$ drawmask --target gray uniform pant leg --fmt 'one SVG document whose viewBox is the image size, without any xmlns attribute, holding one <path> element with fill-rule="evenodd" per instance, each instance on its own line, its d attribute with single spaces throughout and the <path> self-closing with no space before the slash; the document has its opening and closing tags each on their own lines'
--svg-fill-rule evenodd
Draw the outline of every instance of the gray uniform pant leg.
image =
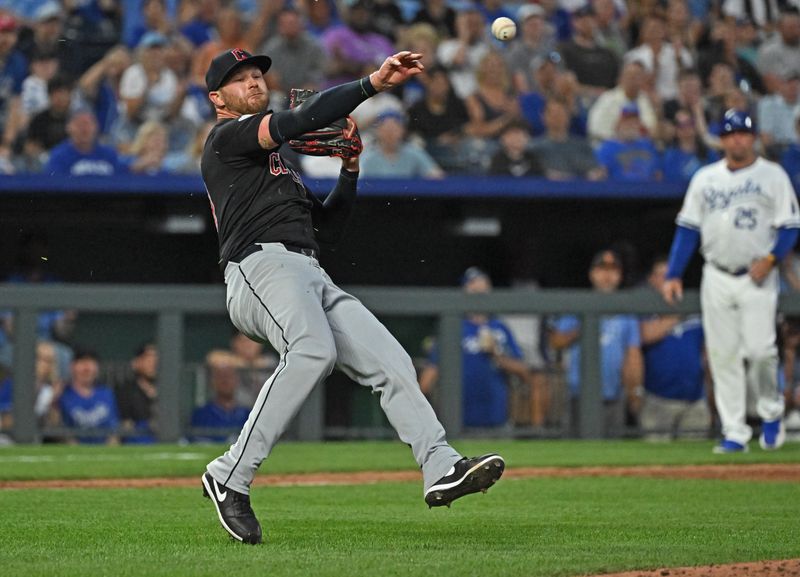
<svg viewBox="0 0 800 577">
<path fill-rule="evenodd" d="M 329 375 L 338 359 L 342 369 L 359 383 L 381 392 L 381 404 L 402 440 L 411 446 L 416 460 L 422 468 L 426 489 L 446 472 L 461 456 L 445 442 L 443 429 L 418 387 L 410 359 L 393 337 L 358 301 L 334 285 L 315 259 L 287 251 L 281 244 L 270 243 L 238 264 L 229 264 L 225 273 L 229 314 L 234 325 L 245 334 L 257 340 L 269 341 L 280 355 L 279 365 L 264 385 L 237 440 L 226 453 L 208 465 L 208 471 L 215 479 L 237 491 L 247 493 L 258 468 L 287 427 L 312 389 Z"/>
</svg>

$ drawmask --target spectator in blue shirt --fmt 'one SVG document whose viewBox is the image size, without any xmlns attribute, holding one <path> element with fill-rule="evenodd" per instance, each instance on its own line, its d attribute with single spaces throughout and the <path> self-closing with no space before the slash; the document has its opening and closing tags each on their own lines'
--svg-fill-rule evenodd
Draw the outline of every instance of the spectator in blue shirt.
<svg viewBox="0 0 800 577">
<path fill-rule="evenodd" d="M 65 176 L 105 176 L 125 173 L 124 168 L 119 159 L 116 149 L 97 143 L 98 124 L 94 114 L 88 110 L 80 110 L 72 114 L 67 126 L 68 139 L 57 146 L 53 149 L 43 172 L 48 175 Z"/>
<path fill-rule="evenodd" d="M 663 176 L 665 181 L 688 182 L 697 170 L 703 166 L 719 159 L 719 155 L 705 145 L 697 133 L 694 120 L 689 111 L 682 109 L 675 113 L 675 138 L 673 144 L 664 151 L 663 160 Z"/>
<path fill-rule="evenodd" d="M 634 315 L 620 314 L 601 318 L 600 325 L 601 383 L 591 383 L 590 386 L 600 386 L 602 390 L 605 436 L 610 437 L 620 435 L 625 424 L 627 416 L 626 409 L 637 412 L 642 379 L 642 360 L 638 319 Z M 578 424 L 580 388 L 580 350 L 579 341 L 581 326 L 579 318 L 574 315 L 566 315 L 555 320 L 550 336 L 550 344 L 557 351 L 567 351 L 566 377 L 571 397 L 571 423 L 574 427 Z M 622 261 L 618 254 L 610 250 L 604 250 L 593 256 L 589 276 L 594 291 L 609 295 L 617 290 L 623 278 Z"/>
<path fill-rule="evenodd" d="M 528 383 L 532 376 L 522 358 L 522 354 L 511 332 L 505 324 L 498 319 L 485 314 L 469 314 L 462 322 L 462 374 L 463 382 L 462 399 L 463 423 L 465 427 L 501 427 L 509 422 L 509 380 L 513 375 Z M 489 293 L 492 285 L 488 274 L 477 267 L 469 267 L 462 277 L 462 286 L 466 293 Z M 430 394 L 438 378 L 439 351 L 435 346 L 419 378 L 422 393 Z"/>
<path fill-rule="evenodd" d="M 227 363 L 223 357 L 218 356 L 215 363 L 208 367 L 213 397 L 205 405 L 194 410 L 191 417 L 191 427 L 201 429 L 220 429 L 219 435 L 203 431 L 193 437 L 193 441 L 208 442 L 223 442 L 239 432 L 247 420 L 250 409 L 238 403 L 236 399 L 239 385 L 239 373 L 237 369 L 237 361 L 231 353 Z"/>
<path fill-rule="evenodd" d="M 640 415 L 640 425 L 646 440 L 668 440 L 678 437 L 701 437 L 710 434 L 711 414 L 706 396 L 706 371 L 704 361 L 704 339 L 701 319 L 699 315 L 684 317 L 676 315 L 650 315 L 639 321 L 644 361 L 644 394 Z M 659 257 L 653 263 L 648 279 L 649 284 L 659 295 L 667 273 L 667 258 Z"/>
<path fill-rule="evenodd" d="M 15 49 L 18 38 L 18 24 L 15 18 L 8 14 L 0 13 L 0 173 L 14 171 L 10 164 L 12 151 L 16 143 L 17 137 L 23 127 L 24 116 L 22 112 L 21 98 L 22 84 L 29 73 L 27 60 L 22 53 Z"/>
<path fill-rule="evenodd" d="M 81 350 L 75 352 L 71 366 L 71 380 L 67 383 L 59 400 L 59 407 L 63 425 L 78 430 L 104 430 L 108 434 L 104 436 L 78 436 L 70 441 L 90 444 L 103 443 L 114 445 L 120 443 L 116 433 L 120 423 L 115 395 L 112 389 L 104 384 L 98 384 L 99 366 L 98 357 L 93 351 Z"/>
<path fill-rule="evenodd" d="M 609 180 L 617 180 L 642 182 L 660 179 L 661 175 L 659 154 L 652 139 L 645 135 L 639 116 L 639 108 L 634 104 L 627 104 L 623 108 L 617 124 L 615 139 L 602 141 L 596 152 L 598 161 L 607 169 Z"/>
</svg>

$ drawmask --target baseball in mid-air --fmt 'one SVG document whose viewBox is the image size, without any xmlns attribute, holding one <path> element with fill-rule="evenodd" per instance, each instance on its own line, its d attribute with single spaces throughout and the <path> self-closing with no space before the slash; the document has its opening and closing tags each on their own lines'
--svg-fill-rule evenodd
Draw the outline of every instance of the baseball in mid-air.
<svg viewBox="0 0 800 577">
<path fill-rule="evenodd" d="M 491 31 L 494 37 L 501 41 L 509 41 L 515 37 L 517 29 L 515 22 L 511 19 L 507 17 L 499 17 L 494 20 L 491 26 Z"/>
</svg>

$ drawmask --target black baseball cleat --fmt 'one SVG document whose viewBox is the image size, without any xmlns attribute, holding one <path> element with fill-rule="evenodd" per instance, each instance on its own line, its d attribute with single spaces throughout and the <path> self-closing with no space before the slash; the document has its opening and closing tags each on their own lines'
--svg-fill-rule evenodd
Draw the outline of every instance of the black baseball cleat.
<svg viewBox="0 0 800 577">
<path fill-rule="evenodd" d="M 236 540 L 248 544 L 258 544 L 262 542 L 262 531 L 259 523 L 251 507 L 249 495 L 237 492 L 219 483 L 207 472 L 202 475 L 203 495 L 211 499 L 215 506 L 220 522 L 225 530 Z"/>
<path fill-rule="evenodd" d="M 501 456 L 493 453 L 473 458 L 463 458 L 454 465 L 449 472 L 426 491 L 425 496 L 425 501 L 430 507 L 443 506 L 450 506 L 451 502 L 463 496 L 481 491 L 485 493 L 502 475 L 505 467 L 505 462 Z"/>
</svg>

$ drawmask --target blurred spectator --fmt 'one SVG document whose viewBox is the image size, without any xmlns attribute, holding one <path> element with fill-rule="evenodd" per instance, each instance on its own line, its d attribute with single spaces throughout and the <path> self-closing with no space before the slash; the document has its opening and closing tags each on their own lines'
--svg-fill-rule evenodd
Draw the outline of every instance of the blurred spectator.
<svg viewBox="0 0 800 577">
<path fill-rule="evenodd" d="M 277 16 L 277 33 L 265 42 L 260 52 L 269 55 L 273 62 L 270 72 L 277 76 L 277 83 L 284 92 L 288 92 L 292 88 L 301 88 L 317 90 L 321 88 L 324 76 L 324 69 L 326 56 L 317 40 L 306 31 L 301 14 L 297 10 L 290 8 L 285 8 Z"/>
<path fill-rule="evenodd" d="M 527 125 L 522 122 L 510 122 L 501 132 L 499 140 L 500 147 L 492 156 L 489 166 L 488 173 L 494 175 L 521 177 L 528 177 L 541 176 L 545 173 L 541 162 L 536 152 L 531 149 L 531 138 Z"/>
<path fill-rule="evenodd" d="M 712 66 L 718 62 L 723 62 L 729 65 L 734 73 L 735 83 L 747 91 L 753 90 L 761 95 L 766 91 L 760 75 L 754 64 L 738 54 L 736 44 L 736 26 L 735 22 L 718 21 L 713 24 L 710 35 L 710 45 L 706 46 L 700 53 L 698 67 L 703 75 L 707 76 Z"/>
<path fill-rule="evenodd" d="M 24 117 L 22 113 L 21 98 L 22 83 L 28 75 L 28 62 L 24 55 L 14 48 L 18 38 L 18 23 L 13 17 L 7 14 L 0 13 L 0 174 L 12 172 L 11 157 L 19 133 L 23 125 Z"/>
<path fill-rule="evenodd" d="M 640 415 L 640 426 L 646 440 L 668 440 L 678 437 L 705 437 L 710 433 L 711 413 L 705 392 L 707 371 L 704 365 L 704 342 L 701 318 L 698 314 L 683 318 L 677 315 L 654 315 L 641 319 L 640 327 L 644 366 L 644 393 Z M 667 258 L 659 257 L 653 262 L 648 279 L 649 284 L 659 295 L 667 273 Z"/>
<path fill-rule="evenodd" d="M 523 93 L 530 92 L 541 87 L 537 85 L 534 73 L 535 71 L 533 64 L 540 58 L 545 58 L 556 48 L 555 33 L 551 26 L 544 21 L 545 11 L 539 4 L 523 4 L 517 12 L 517 21 L 520 28 L 518 38 L 513 41 L 506 53 L 506 59 L 513 78 L 513 84 L 517 93 Z"/>
<path fill-rule="evenodd" d="M 510 330 L 497 318 L 484 314 L 469 313 L 462 321 L 462 414 L 464 427 L 502 427 L 509 423 L 509 379 L 514 376 L 526 382 L 530 374 L 522 358 L 522 354 Z M 489 293 L 493 285 L 487 273 L 477 267 L 469 267 L 463 275 L 461 283 L 464 291 L 470 294 Z M 439 377 L 439 351 L 435 346 L 419 377 L 420 387 L 424 394 L 430 395 Z"/>
<path fill-rule="evenodd" d="M 405 29 L 405 22 L 402 13 L 395 0 L 368 0 L 368 4 L 371 15 L 371 27 L 373 31 L 387 38 L 394 44 L 399 38 L 404 37 Z"/>
<path fill-rule="evenodd" d="M 788 146 L 781 157 L 780 163 L 792 180 L 796 183 L 800 182 L 800 109 L 794 114 L 794 127 L 797 140 Z M 798 285 L 800 291 L 800 281 Z"/>
<path fill-rule="evenodd" d="M 447 72 L 442 66 L 436 66 L 427 70 L 424 79 L 425 92 L 423 98 L 409 108 L 409 132 L 423 139 L 427 151 L 446 172 L 465 170 L 464 164 L 465 156 L 463 149 L 464 143 L 464 128 L 469 118 L 465 104 L 453 91 Z"/>
<path fill-rule="evenodd" d="M 104 137 L 108 135 L 119 120 L 119 109 L 121 108 L 120 85 L 123 74 L 131 64 L 131 57 L 127 49 L 120 45 L 109 50 L 103 58 L 91 66 L 80 78 L 78 82 L 78 98 L 94 111 L 99 124 L 99 131 Z"/>
<path fill-rule="evenodd" d="M 470 120 L 465 129 L 466 133 L 472 137 L 491 140 L 496 145 L 498 138 L 506 126 L 514 122 L 523 121 L 520 105 L 513 86 L 510 72 L 501 54 L 496 51 L 490 51 L 481 58 L 475 73 L 476 85 L 476 90 L 464 100 Z M 489 151 L 497 147 L 489 147 Z"/>
<path fill-rule="evenodd" d="M 636 181 L 641 182 L 660 179 L 661 175 L 659 154 L 652 139 L 648 137 L 644 131 L 640 120 L 638 107 L 634 104 L 629 104 L 624 107 L 617 123 L 616 138 L 602 141 L 596 151 L 597 160 L 605 167 L 610 180 Z"/>
<path fill-rule="evenodd" d="M 456 33 L 455 37 L 443 40 L 439 45 L 437 52 L 437 61 L 448 70 L 452 86 L 459 98 L 465 99 L 477 89 L 476 74 L 479 63 L 492 48 L 486 33 L 486 25 L 480 11 L 473 4 L 466 4 L 458 12 L 456 18 Z"/>
<path fill-rule="evenodd" d="M 733 68 L 728 64 L 724 62 L 716 62 L 712 67 L 707 79 L 708 84 L 705 91 L 705 102 L 706 116 L 711 126 L 718 124 L 722 119 L 725 111 L 729 109 L 727 100 L 731 92 L 737 89 Z"/>
<path fill-rule="evenodd" d="M 583 104 L 584 99 L 579 95 L 579 85 L 574 72 L 563 69 L 561 56 L 556 52 L 551 52 L 547 56 L 538 58 L 530 64 L 534 72 L 535 90 L 518 96 L 522 114 L 529 126 L 533 135 L 540 135 L 545 131 L 544 118 L 544 111 L 547 100 L 555 98 L 563 102 L 567 108 L 569 119 L 569 132 L 574 135 L 584 137 L 586 133 L 586 125 L 588 112 Z"/>
<path fill-rule="evenodd" d="M 52 343 L 39 340 L 36 345 L 34 414 L 40 427 L 57 423 L 58 419 L 57 409 L 54 405 L 55 400 L 60 396 L 63 384 L 58 374 L 58 356 L 55 348 Z M 0 362 L 0 429 L 10 429 L 13 425 L 13 381 L 8 367 Z"/>
<path fill-rule="evenodd" d="M 595 19 L 595 27 L 594 34 L 596 42 L 600 47 L 605 48 L 613 52 L 618 59 L 622 58 L 629 48 L 621 24 L 621 16 L 618 12 L 613 0 L 591 0 L 591 4 L 594 11 Z"/>
<path fill-rule="evenodd" d="M 169 40 L 157 32 L 150 32 L 143 37 L 136 52 L 136 61 L 125 70 L 120 81 L 119 96 L 123 104 L 124 113 L 113 130 L 114 143 L 121 152 L 125 153 L 140 124 L 148 120 L 168 123 L 178 114 L 185 94 L 185 83 L 180 81 L 164 60 L 165 50 Z"/>
<path fill-rule="evenodd" d="M 371 70 L 376 62 L 382 62 L 385 58 L 394 53 L 394 47 L 390 39 L 371 30 L 371 14 L 367 0 L 357 0 L 348 7 L 345 17 L 346 24 L 332 27 L 322 35 L 322 44 L 328 57 L 327 62 L 326 85 L 331 86 L 358 79 L 362 76 L 367 68 Z"/>
<path fill-rule="evenodd" d="M 206 363 L 209 368 L 232 365 L 236 368 L 238 375 L 237 402 L 248 407 L 252 407 L 264 384 L 277 367 L 279 359 L 275 353 L 265 351 L 263 344 L 255 341 L 238 331 L 234 331 L 231 336 L 229 350 L 216 349 L 209 352 L 206 357 Z"/>
<path fill-rule="evenodd" d="M 115 390 L 121 424 L 121 431 L 136 434 L 122 438 L 124 443 L 152 443 L 156 441 L 155 433 L 157 425 L 155 420 L 158 396 L 157 378 L 159 357 L 157 347 L 152 343 L 144 343 L 135 350 L 130 363 L 131 373 L 121 382 L 116 385 Z"/>
<path fill-rule="evenodd" d="M 747 17 L 736 19 L 735 33 L 736 54 L 755 68 L 757 72 L 757 61 L 758 51 L 761 41 L 760 31 L 754 24 L 751 18 Z"/>
<path fill-rule="evenodd" d="M 18 172 L 28 172 L 37 173 L 42 171 L 49 156 L 49 151 L 67 138 L 67 127 L 72 101 L 72 85 L 67 78 L 61 75 L 57 75 L 48 82 L 48 107 L 34 116 L 30 121 L 23 144 L 21 154 L 14 158 L 14 162 Z"/>
<path fill-rule="evenodd" d="M 362 154 L 360 160 L 361 175 L 367 178 L 440 178 L 444 177 L 444 172 L 424 149 L 415 143 L 408 140 L 406 136 L 406 120 L 402 114 L 395 112 L 387 112 L 376 118 L 375 140 Z"/>
<path fill-rule="evenodd" d="M 680 110 L 689 111 L 693 116 L 696 114 L 704 114 L 703 109 L 703 88 L 700 76 L 694 69 L 685 69 L 680 72 L 678 79 L 678 91 L 675 98 L 666 100 L 663 105 L 663 116 L 666 121 L 674 123 L 676 114 Z"/>
<path fill-rule="evenodd" d="M 513 20 L 513 14 L 508 11 L 504 5 L 503 0 L 477 0 L 476 5 L 483 16 L 485 24 L 490 26 L 494 20 L 500 17 L 505 17 Z"/>
<path fill-rule="evenodd" d="M 610 50 L 599 45 L 595 39 L 595 21 L 594 10 L 590 4 L 586 4 L 573 12 L 571 16 L 572 36 L 570 40 L 560 45 L 559 51 L 564 60 L 566 67 L 575 73 L 583 95 L 594 98 L 604 90 L 612 88 L 618 76 L 619 64 L 617 56 Z"/>
<path fill-rule="evenodd" d="M 634 413 L 638 412 L 643 371 L 638 320 L 632 315 L 622 314 L 600 318 L 600 346 L 604 433 L 606 437 L 619 436 L 626 421 L 626 408 Z M 555 319 L 550 336 L 550 345 L 557 351 L 568 351 L 566 377 L 570 392 L 573 433 L 577 435 L 580 395 L 580 346 L 579 341 L 581 326 L 579 318 L 571 314 Z M 592 260 L 589 275 L 593 290 L 606 294 L 616 292 L 622 280 L 622 261 L 614 251 L 604 250 L 597 253 Z"/>
<path fill-rule="evenodd" d="M 657 115 L 656 110 L 644 90 L 645 78 L 644 66 L 634 60 L 625 64 L 620 75 L 619 81 L 616 87 L 610 90 L 603 92 L 589 110 L 587 128 L 590 137 L 596 142 L 613 138 L 624 107 L 635 105 L 642 124 L 649 134 L 655 135 L 657 130 Z"/>
<path fill-rule="evenodd" d="M 194 136 L 187 147 L 184 150 L 169 154 L 165 157 L 163 166 L 168 172 L 179 174 L 196 175 L 200 175 L 200 162 L 206 139 L 214 125 L 214 122 L 207 122 L 200 126 L 196 131 Z"/>
<path fill-rule="evenodd" d="M 168 163 L 167 158 L 169 138 L 168 129 L 161 123 L 154 121 L 147 121 L 140 126 L 130 149 L 130 155 L 120 159 L 130 173 L 154 176 L 166 174 Z"/>
<path fill-rule="evenodd" d="M 119 415 L 115 396 L 113 390 L 104 384 L 98 383 L 99 367 L 97 354 L 88 350 L 76 350 L 71 366 L 71 379 L 66 385 L 58 403 L 63 425 L 77 430 L 100 429 L 109 431 L 108 436 L 79 436 L 69 439 L 70 442 L 91 443 L 105 443 L 113 446 L 120 442 L 116 434 L 119 427 Z"/>
<path fill-rule="evenodd" d="M 58 61 L 56 52 L 48 51 L 46 52 L 36 49 L 30 58 L 30 75 L 23 81 L 21 89 L 21 109 L 26 118 L 26 123 L 36 114 L 46 109 L 49 103 L 48 90 L 48 82 L 58 73 Z"/>
<path fill-rule="evenodd" d="M 143 37 L 149 32 L 157 32 L 164 36 L 168 37 L 172 35 L 174 31 L 174 24 L 168 12 L 165 0 L 142 0 L 140 9 L 143 17 L 141 22 L 132 29 L 126 43 L 130 49 L 135 49 Z"/>
<path fill-rule="evenodd" d="M 451 38 L 457 36 L 456 23 L 456 12 L 452 7 L 448 5 L 447 0 L 429 0 L 421 2 L 417 11 L 412 20 L 412 24 L 423 23 L 427 23 L 434 27 L 441 38 Z"/>
<path fill-rule="evenodd" d="M 58 69 L 63 72 L 71 72 L 74 65 L 71 61 L 75 59 L 73 39 L 65 37 L 64 32 L 65 14 L 60 2 L 49 0 L 40 6 L 35 12 L 28 29 L 23 29 L 20 33 L 17 48 L 31 61 L 36 53 L 54 54 L 58 62 Z"/>
<path fill-rule="evenodd" d="M 69 39 L 72 51 L 68 60 L 62 60 L 61 70 L 74 78 L 79 77 L 93 64 L 102 58 L 114 45 L 119 44 L 121 40 L 122 4 L 116 0 L 71 0 L 65 5 L 67 14 L 64 22 L 63 37 Z"/>
<path fill-rule="evenodd" d="M 544 113 L 545 135 L 533 141 L 533 148 L 544 170 L 544 174 L 548 179 L 555 180 L 585 179 L 592 180 L 603 180 L 606 176 L 606 169 L 598 163 L 593 151 L 585 139 L 575 137 L 569 134 L 569 114 L 566 104 L 555 98 L 549 98 L 547 102 Z"/>
<path fill-rule="evenodd" d="M 690 53 L 683 45 L 675 46 L 666 39 L 666 29 L 663 19 L 656 17 L 648 17 L 643 22 L 640 31 L 639 46 L 627 52 L 624 58 L 625 62 L 639 61 L 643 66 L 645 70 L 651 77 L 655 91 L 661 99 L 667 99 L 674 98 L 677 94 L 678 75 L 681 70 L 690 68 L 693 64 L 693 59 Z"/>
<path fill-rule="evenodd" d="M 108 175 L 125 173 L 124 167 L 120 162 L 117 153 L 113 148 L 99 144 L 97 140 L 98 130 L 97 120 L 92 112 L 87 110 L 78 110 L 72 114 L 67 125 L 67 132 L 70 138 L 53 148 L 43 173 L 50 175 L 67 176 Z"/>
<path fill-rule="evenodd" d="M 308 32 L 317 39 L 321 40 L 323 34 L 328 30 L 341 24 L 335 0 L 298 0 L 297 5 L 305 17 Z"/>
<path fill-rule="evenodd" d="M 790 145 L 799 142 L 793 123 L 787 120 L 795 118 L 796 114 L 800 113 L 800 72 L 790 74 L 786 79 L 780 79 L 776 81 L 778 88 L 777 93 L 763 97 L 758 101 L 757 112 L 758 133 L 762 144 L 766 150 L 767 156 L 775 160 L 780 159 L 784 150 Z"/>
<path fill-rule="evenodd" d="M 191 424 L 192 428 L 209 429 L 229 429 L 229 433 L 216 435 L 207 431 L 200 432 L 192 438 L 196 441 L 209 442 L 222 442 L 231 437 L 235 437 L 244 425 L 250 412 L 250 405 L 246 406 L 237 401 L 237 391 L 239 387 L 239 376 L 237 363 L 232 354 L 226 360 L 220 356 L 209 368 L 212 397 L 204 406 L 194 409 L 191 416 Z"/>
<path fill-rule="evenodd" d="M 757 67 L 763 78 L 765 88 L 768 93 L 774 93 L 778 91 L 777 80 L 781 78 L 785 79 L 794 74 L 800 73 L 800 13 L 795 9 L 785 9 L 781 14 L 778 26 L 778 33 L 762 44 L 758 51 Z"/>
<path fill-rule="evenodd" d="M 221 5 L 221 0 L 188 0 L 185 4 L 187 11 L 188 17 L 185 22 L 180 28 L 180 33 L 191 41 L 195 47 L 199 47 L 208 42 L 214 39 L 214 27 Z"/>
<path fill-rule="evenodd" d="M 687 0 L 668 0 L 664 11 L 665 23 L 665 38 L 670 41 L 677 53 L 680 46 L 685 49 L 692 55 L 696 54 L 699 41 L 706 31 L 706 25 L 704 21 L 692 16 Z"/>
<path fill-rule="evenodd" d="M 695 122 L 688 110 L 678 110 L 675 115 L 675 135 L 671 145 L 664 150 L 662 164 L 664 181 L 687 182 L 699 168 L 719 159 L 719 155 L 714 151 L 709 149 L 698 134 L 695 126 Z"/>
<path fill-rule="evenodd" d="M 404 34 L 405 45 L 403 49 L 416 53 L 422 54 L 420 61 L 425 68 L 427 74 L 435 67 L 441 67 L 436 60 L 437 50 L 441 39 L 433 26 L 425 23 L 418 23 L 409 27 Z M 402 92 L 403 105 L 407 108 L 418 102 L 425 96 L 425 74 L 414 77 L 399 87 Z"/>
<path fill-rule="evenodd" d="M 538 2 L 545 10 L 545 19 L 547 23 L 553 27 L 556 32 L 556 37 L 559 42 L 564 42 L 570 39 L 572 33 L 571 20 L 571 16 L 566 6 L 562 6 L 560 0 L 541 0 Z"/>
</svg>

